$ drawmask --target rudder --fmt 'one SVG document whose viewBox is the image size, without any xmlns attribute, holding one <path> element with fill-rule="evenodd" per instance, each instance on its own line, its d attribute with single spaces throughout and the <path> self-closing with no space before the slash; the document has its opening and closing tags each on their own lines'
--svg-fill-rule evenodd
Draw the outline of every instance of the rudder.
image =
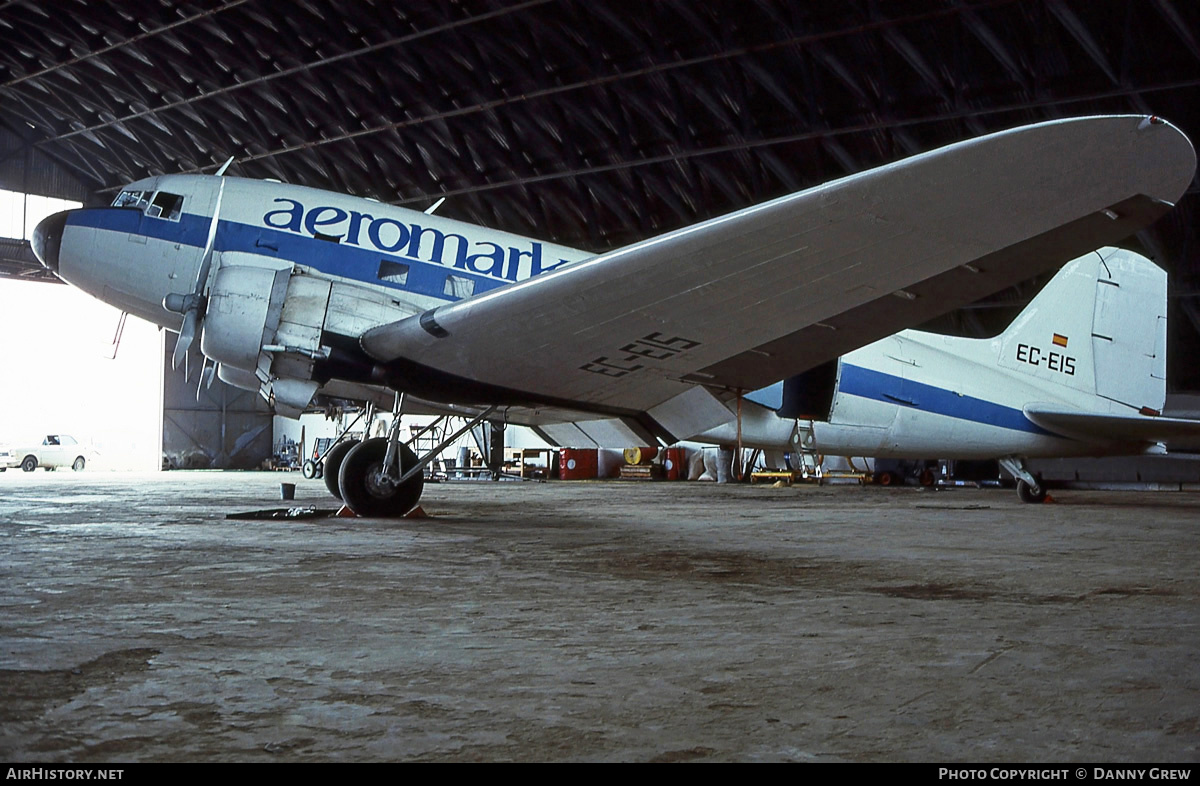
<svg viewBox="0 0 1200 786">
<path fill-rule="evenodd" d="M 1106 247 L 1078 258 L 1064 266 L 1000 336 L 1000 365 L 1039 379 L 1075 388 L 1133 408 L 1160 410 L 1165 399 L 1166 273 L 1151 261 L 1129 250 Z"/>
</svg>

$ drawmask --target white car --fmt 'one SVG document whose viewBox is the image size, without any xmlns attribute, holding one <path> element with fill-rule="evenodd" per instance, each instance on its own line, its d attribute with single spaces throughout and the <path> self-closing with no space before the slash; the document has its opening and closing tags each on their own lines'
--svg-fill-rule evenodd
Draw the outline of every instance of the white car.
<svg viewBox="0 0 1200 786">
<path fill-rule="evenodd" d="M 52 434 L 45 437 L 39 446 L 11 446 L 0 448 L 0 471 L 10 468 L 19 467 L 28 473 L 40 467 L 50 471 L 62 467 L 70 467 L 76 471 L 82 471 L 97 454 L 93 449 L 80 443 L 70 435 L 60 434 Z"/>
</svg>

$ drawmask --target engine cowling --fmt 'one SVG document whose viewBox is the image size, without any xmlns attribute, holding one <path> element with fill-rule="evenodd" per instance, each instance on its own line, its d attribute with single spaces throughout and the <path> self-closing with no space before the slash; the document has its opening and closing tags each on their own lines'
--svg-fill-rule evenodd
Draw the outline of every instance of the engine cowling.
<svg viewBox="0 0 1200 786">
<path fill-rule="evenodd" d="M 263 347 L 274 337 L 283 308 L 289 277 L 288 271 L 227 264 L 220 267 L 210 288 L 201 341 L 201 349 L 204 355 L 220 364 L 244 370 L 257 368 Z"/>
<path fill-rule="evenodd" d="M 221 364 L 217 368 L 217 377 L 225 383 L 246 391 L 258 392 L 263 384 L 253 372 Z"/>
</svg>

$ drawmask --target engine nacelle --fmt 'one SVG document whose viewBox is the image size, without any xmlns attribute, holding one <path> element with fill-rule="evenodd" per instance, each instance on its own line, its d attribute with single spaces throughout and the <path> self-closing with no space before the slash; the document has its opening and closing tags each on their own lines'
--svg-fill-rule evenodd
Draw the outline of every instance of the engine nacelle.
<svg viewBox="0 0 1200 786">
<path fill-rule="evenodd" d="M 319 386 L 317 382 L 309 380 L 287 379 L 275 379 L 269 385 L 269 394 L 268 399 L 273 405 L 277 414 L 287 417 L 296 418 L 309 406 L 315 393 Z"/>
<path fill-rule="evenodd" d="M 222 381 L 237 388 L 254 392 L 260 392 L 262 383 L 254 373 L 220 363 L 217 367 L 217 377 Z"/>
<path fill-rule="evenodd" d="M 328 361 L 332 349 L 322 343 L 327 331 L 344 336 L 356 336 L 373 327 L 418 313 L 420 308 L 403 305 L 389 295 L 299 272 L 275 259 L 237 252 L 223 252 L 208 295 L 208 303 L 200 346 L 206 356 L 218 362 L 218 378 L 240 388 L 259 392 L 282 416 L 297 417 L 309 406 L 320 385 L 314 378 L 317 363 Z"/>
<path fill-rule="evenodd" d="M 256 369 L 264 345 L 272 339 L 279 324 L 289 278 L 289 271 L 247 266 L 223 264 L 216 273 L 209 293 L 200 348 L 204 355 L 223 365 L 245 370 Z"/>
</svg>

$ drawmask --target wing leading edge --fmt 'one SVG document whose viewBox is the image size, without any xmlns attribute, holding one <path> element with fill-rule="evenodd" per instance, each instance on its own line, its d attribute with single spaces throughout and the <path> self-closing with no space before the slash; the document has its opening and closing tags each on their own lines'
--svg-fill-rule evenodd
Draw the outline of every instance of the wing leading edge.
<svg viewBox="0 0 1200 786">
<path fill-rule="evenodd" d="M 547 404 L 627 417 L 652 412 L 675 422 L 674 436 L 720 416 L 719 407 L 694 402 L 693 386 L 751 390 L 810 368 L 845 352 L 965 304 L 1128 235 L 1168 210 L 1191 183 L 1196 157 L 1189 140 L 1171 124 L 1139 116 L 1111 116 L 1042 123 L 965 141 L 644 241 L 508 287 L 368 331 L 361 339 L 363 349 L 389 371 L 391 384 L 435 397 Z"/>
</svg>

